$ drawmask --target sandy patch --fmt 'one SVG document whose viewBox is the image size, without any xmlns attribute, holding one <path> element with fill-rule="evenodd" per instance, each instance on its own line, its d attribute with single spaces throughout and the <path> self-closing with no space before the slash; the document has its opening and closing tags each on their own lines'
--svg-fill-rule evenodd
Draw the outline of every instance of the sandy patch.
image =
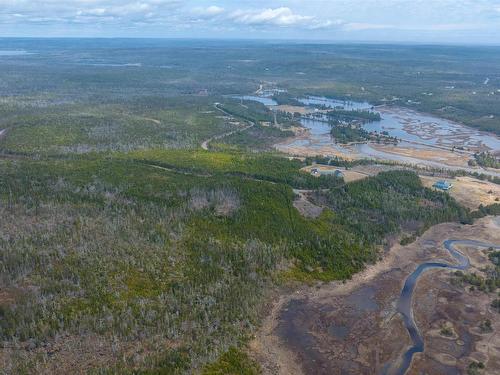
<svg viewBox="0 0 500 375">
<path fill-rule="evenodd" d="M 274 145 L 275 148 L 279 151 L 290 155 L 304 157 L 312 157 L 319 156 L 332 157 L 337 156 L 349 160 L 362 157 L 358 155 L 349 147 L 344 147 L 344 151 L 340 150 L 333 142 L 324 142 L 324 136 L 313 135 L 308 129 L 301 127 L 293 127 L 287 130 L 294 131 L 294 136 L 286 139 L 281 142 Z"/>
<path fill-rule="evenodd" d="M 316 112 L 314 109 L 309 108 L 301 106 L 283 105 L 279 105 L 277 106 L 273 106 L 272 109 L 273 109 L 284 112 L 291 113 L 299 113 L 302 115 L 304 115 Z"/>
<path fill-rule="evenodd" d="M 413 148 L 390 145 L 377 144 L 373 143 L 369 145 L 375 150 L 397 155 L 423 160 L 425 160 L 442 163 L 450 166 L 467 167 L 468 160 L 470 160 L 470 154 L 459 153 L 437 148 Z"/>
<path fill-rule="evenodd" d="M 274 145 L 277 150 L 291 155 L 307 157 L 323 156 L 328 157 L 333 157 L 337 156 L 346 160 L 353 160 L 363 158 L 362 156 L 354 153 L 349 153 L 343 152 L 336 148 L 332 145 L 324 144 L 320 145 L 316 145 L 313 147 L 310 145 L 307 137 L 302 137 L 298 138 L 294 138 L 293 142 L 287 141 Z M 301 144 L 300 142 L 303 141 L 307 143 Z"/>
</svg>

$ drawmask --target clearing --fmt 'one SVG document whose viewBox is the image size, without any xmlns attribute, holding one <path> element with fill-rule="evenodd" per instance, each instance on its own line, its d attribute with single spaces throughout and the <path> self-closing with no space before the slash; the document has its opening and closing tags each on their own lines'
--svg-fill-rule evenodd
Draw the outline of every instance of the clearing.
<svg viewBox="0 0 500 375">
<path fill-rule="evenodd" d="M 453 179 L 445 179 L 453 184 L 453 187 L 449 190 L 449 194 L 457 200 L 461 204 L 473 210 L 477 209 L 481 204 L 484 206 L 499 203 L 500 199 L 500 185 L 490 182 L 463 176 L 465 177 L 457 177 Z M 421 179 L 425 187 L 431 187 L 438 181 L 444 179 L 441 177 L 435 177 L 421 176 Z"/>
</svg>

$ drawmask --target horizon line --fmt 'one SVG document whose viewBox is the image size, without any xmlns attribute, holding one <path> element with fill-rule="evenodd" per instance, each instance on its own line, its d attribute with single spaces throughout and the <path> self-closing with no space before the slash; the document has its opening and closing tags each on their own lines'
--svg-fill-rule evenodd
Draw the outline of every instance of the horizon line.
<svg viewBox="0 0 500 375">
<path fill-rule="evenodd" d="M 67 40 L 76 39 L 99 40 L 158 40 L 189 41 L 248 42 L 272 42 L 289 43 L 312 44 L 359 44 L 388 45 L 441 46 L 485 47 L 500 47 L 500 42 L 463 42 L 441 41 L 426 41 L 404 40 L 398 41 L 376 40 L 321 39 L 273 38 L 247 38 L 243 37 L 237 38 L 213 37 L 174 37 L 142 36 L 138 37 L 132 36 L 0 36 L 0 39 L 30 39 L 41 40 L 60 39 Z"/>
</svg>

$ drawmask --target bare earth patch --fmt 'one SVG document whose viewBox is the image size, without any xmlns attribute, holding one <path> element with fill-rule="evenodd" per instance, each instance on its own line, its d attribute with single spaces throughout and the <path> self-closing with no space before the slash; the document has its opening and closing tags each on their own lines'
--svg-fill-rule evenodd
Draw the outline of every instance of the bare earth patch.
<svg viewBox="0 0 500 375">
<path fill-rule="evenodd" d="M 312 157 L 320 155 L 325 156 L 337 156 L 349 160 L 362 157 L 359 155 L 355 155 L 354 151 L 347 154 L 335 147 L 335 144 L 322 142 L 322 137 L 315 136 L 307 129 L 300 127 L 295 127 L 290 129 L 295 133 L 295 136 L 286 139 L 279 143 L 274 145 L 277 150 L 284 153 L 296 156 L 305 157 L 311 156 Z"/>
<path fill-rule="evenodd" d="M 371 143 L 371 147 L 376 150 L 388 153 L 417 159 L 437 162 L 445 164 L 450 166 L 467 167 L 470 159 L 470 154 L 461 153 L 437 148 L 414 148 L 390 145 L 386 145 Z"/>
<path fill-rule="evenodd" d="M 293 203 L 294 207 L 299 211 L 302 216 L 309 218 L 316 218 L 320 216 L 323 211 L 323 208 L 314 204 L 308 200 L 307 191 L 299 190 L 294 189 L 294 194 L 295 192 L 296 197 Z"/>
</svg>

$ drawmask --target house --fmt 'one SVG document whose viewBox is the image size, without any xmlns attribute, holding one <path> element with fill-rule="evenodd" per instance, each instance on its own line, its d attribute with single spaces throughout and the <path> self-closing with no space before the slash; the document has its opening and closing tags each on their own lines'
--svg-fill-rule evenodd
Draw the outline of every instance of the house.
<svg viewBox="0 0 500 375">
<path fill-rule="evenodd" d="M 323 175 L 332 175 L 338 178 L 344 178 L 344 173 L 340 170 L 328 170 L 326 169 L 320 170 L 317 168 L 312 168 L 311 170 L 311 174 L 316 176 Z"/>
<path fill-rule="evenodd" d="M 445 181 L 438 181 L 432 186 L 438 189 L 446 191 L 451 189 L 453 185 Z"/>
</svg>

